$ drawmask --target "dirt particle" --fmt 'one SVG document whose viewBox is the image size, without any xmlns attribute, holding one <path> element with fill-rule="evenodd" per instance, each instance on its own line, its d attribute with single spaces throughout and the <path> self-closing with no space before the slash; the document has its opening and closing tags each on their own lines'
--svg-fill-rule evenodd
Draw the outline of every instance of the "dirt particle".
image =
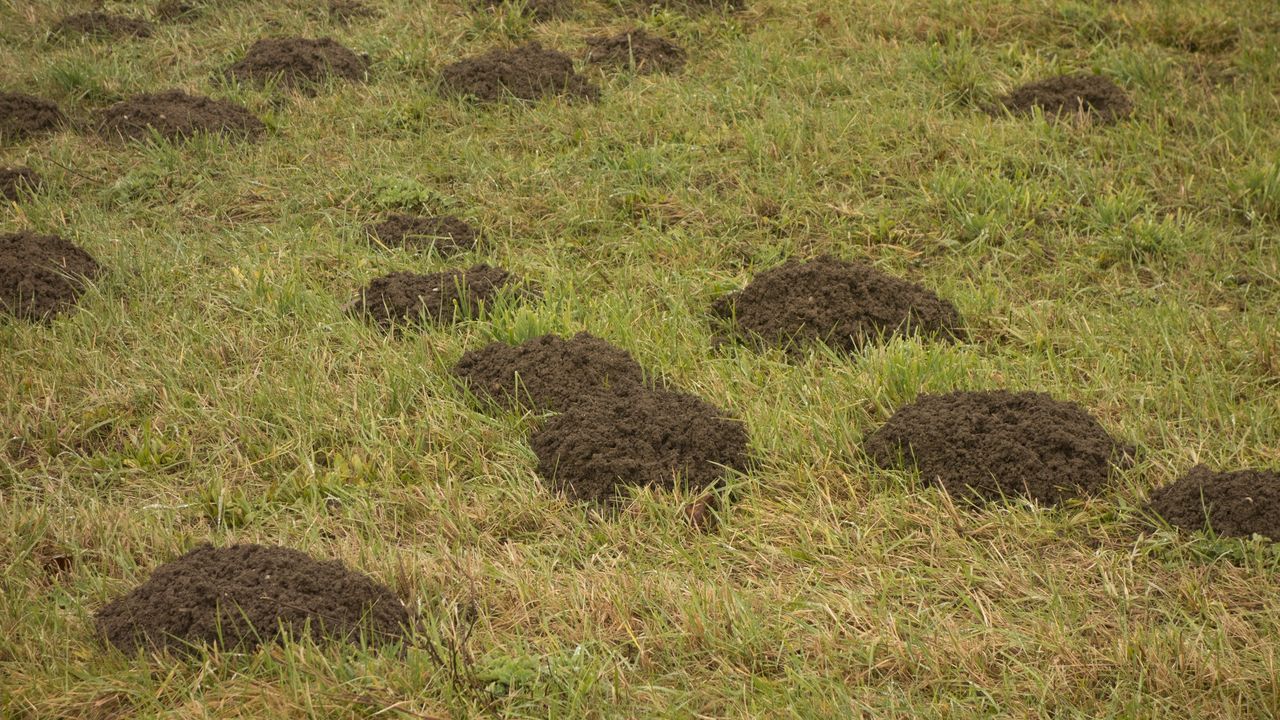
<svg viewBox="0 0 1280 720">
<path fill-rule="evenodd" d="M 42 178 L 34 171 L 27 167 L 0 167 L 0 197 L 9 200 L 17 200 L 24 193 L 33 193 L 42 185 Z"/>
<path fill-rule="evenodd" d="M 1078 74 L 1053 77 L 1020 86 L 1001 99 L 1000 105 L 992 109 L 998 115 L 1005 109 L 1015 114 L 1029 115 L 1035 108 L 1040 108 L 1045 115 L 1051 117 L 1078 116 L 1089 116 L 1104 124 L 1128 117 L 1132 110 L 1132 103 L 1126 91 L 1108 78 L 1099 75 Z"/>
<path fill-rule="evenodd" d="M 293 37 L 260 39 L 251 46 L 243 58 L 228 69 L 228 74 L 239 80 L 252 81 L 261 84 L 277 78 L 284 87 L 295 87 L 312 85 L 322 82 L 330 76 L 356 81 L 365 81 L 369 62 L 330 38 L 310 39 Z"/>
<path fill-rule="evenodd" d="M 250 138 L 260 135 L 265 129 L 265 125 L 245 108 L 232 102 L 188 94 L 180 90 L 171 90 L 159 93 L 138 95 L 103 110 L 98 119 L 98 130 L 104 136 L 111 138 L 137 139 L 150 137 L 153 132 L 169 139 L 182 139 L 203 133 L 232 135 Z"/>
<path fill-rule="evenodd" d="M 152 23 L 143 20 L 102 12 L 86 12 L 71 15 L 63 18 L 55 23 L 52 28 L 53 34 L 66 37 L 81 36 L 104 38 L 126 38 L 130 37 L 141 38 L 149 37 L 153 31 Z"/>
<path fill-rule="evenodd" d="M 448 324 L 462 318 L 474 316 L 503 293 L 526 297 L 532 292 L 519 279 L 503 268 L 480 264 L 465 270 L 449 270 L 426 274 L 398 272 L 374 279 L 366 288 L 362 289 L 350 307 L 352 313 L 384 328 L 421 323 Z"/>
<path fill-rule="evenodd" d="M 509 96 L 525 100 L 532 100 L 551 95 L 597 100 L 599 96 L 599 88 L 574 72 L 572 59 L 561 52 L 545 49 L 538 42 L 531 42 L 512 49 L 495 49 L 445 66 L 441 72 L 442 87 L 447 94 L 471 97 L 481 101 L 496 101 Z"/>
<path fill-rule="evenodd" d="M 63 238 L 53 235 L 38 235 L 29 231 L 0 236 L 0 309 L 22 319 L 32 321 L 45 321 L 73 306 L 84 288 L 86 282 L 99 276 L 102 268 L 87 252 Z"/>
<path fill-rule="evenodd" d="M 1250 537 L 1256 534 L 1280 542 L 1280 471 L 1257 469 L 1222 472 L 1215 472 L 1206 466 L 1198 465 L 1176 481 L 1152 492 L 1148 509 L 1176 528 L 1191 532 L 1209 530 L 1222 537 Z"/>
<path fill-rule="evenodd" d="M 305 634 L 316 640 L 354 641 L 364 637 L 373 645 L 401 639 L 410 623 L 407 611 L 391 590 L 365 575 L 349 570 L 341 561 L 322 561 L 288 548 L 245 544 L 219 548 L 204 544 L 173 561 L 160 566 L 145 583 L 99 610 L 95 618 L 98 630 L 108 643 L 129 654 L 139 649 L 185 651 L 202 644 L 249 651 L 262 644 L 280 641 L 286 633 L 295 636 Z"/>
<path fill-rule="evenodd" d="M 939 483 L 954 497 L 976 501 L 997 501 L 1002 497 L 1026 497 L 1044 505 L 1053 505 L 1078 497 L 1096 494 L 1107 484 L 1113 465 L 1130 465 L 1133 450 L 1113 439 L 1085 409 L 1074 403 L 1055 400 L 1045 393 L 996 391 L 923 395 L 913 403 L 898 410 L 885 424 L 866 439 L 866 453 L 881 467 L 917 466 L 924 483 Z"/>
<path fill-rule="evenodd" d="M 463 381 L 473 393 L 509 408 L 521 405 L 537 411 L 565 410 L 595 395 L 616 393 L 640 387 L 644 377 L 641 367 L 626 351 L 588 333 L 580 332 L 568 340 L 550 334 L 531 339 L 515 346 L 499 342 L 465 353 L 453 369 L 453 373 Z"/>
<path fill-rule="evenodd" d="M 385 246 L 425 250 L 434 248 L 442 257 L 475 248 L 479 233 L 466 222 L 451 216 L 422 216 L 399 213 L 394 213 L 377 223 L 366 228 L 370 236 Z"/>
<path fill-rule="evenodd" d="M 587 59 L 590 63 L 625 68 L 633 68 L 638 73 L 679 73 L 686 63 L 686 52 L 671 40 L 651 34 L 641 27 L 611 36 L 598 36 L 587 39 L 588 50 Z"/>
<path fill-rule="evenodd" d="M 712 305 L 712 314 L 733 325 L 733 331 L 741 338 L 794 350 L 818 341 L 852 352 L 883 335 L 920 335 L 954 340 L 964 336 L 960 317 L 953 305 L 921 286 L 893 277 L 865 264 L 843 261 L 827 255 L 806 262 L 793 260 L 758 275 L 743 290 L 724 296 Z"/>
<path fill-rule="evenodd" d="M 56 104 L 52 101 L 25 94 L 0 91 L 0 140 L 19 140 L 38 133 L 53 130 L 63 122 L 63 116 Z"/>
</svg>

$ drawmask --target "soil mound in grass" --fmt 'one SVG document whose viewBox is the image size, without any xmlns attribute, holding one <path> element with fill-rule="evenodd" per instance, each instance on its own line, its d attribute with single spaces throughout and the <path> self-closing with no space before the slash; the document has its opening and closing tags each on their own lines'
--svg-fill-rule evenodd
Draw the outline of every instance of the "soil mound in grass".
<svg viewBox="0 0 1280 720">
<path fill-rule="evenodd" d="M 1057 401 L 1046 394 L 1031 392 L 985 391 L 923 395 L 915 402 L 900 409 L 865 441 L 866 453 L 881 467 L 917 466 L 924 482 L 941 484 L 952 496 L 977 501 L 994 501 L 1004 497 L 1027 497 L 1047 506 L 1099 492 L 1107 484 L 1113 465 L 1129 465 L 1132 450 L 1112 438 L 1088 412 L 1075 403 Z"/>
<path fill-rule="evenodd" d="M 102 12 L 84 12 L 65 17 L 53 24 L 52 31 L 55 35 L 66 37 L 85 36 L 103 38 L 149 37 L 153 31 L 153 25 L 148 21 Z"/>
<path fill-rule="evenodd" d="M 23 192 L 34 192 L 42 183 L 41 177 L 28 167 L 0 167 L 0 197 L 9 200 L 17 200 Z"/>
<path fill-rule="evenodd" d="M 1280 471 L 1253 469 L 1217 473 L 1205 466 L 1196 466 L 1176 482 L 1158 489 L 1150 497 L 1149 510 L 1177 528 L 1188 531 L 1211 530 L 1219 536 L 1250 537 L 1255 534 L 1280 542 Z"/>
<path fill-rule="evenodd" d="M 1016 114 L 1030 114 L 1034 108 L 1040 108 L 1046 116 L 1057 117 L 1075 115 L 1086 115 L 1106 124 L 1128 117 L 1132 111 L 1132 103 L 1126 91 L 1108 78 L 1096 75 L 1078 74 L 1054 77 L 1026 84 L 1015 89 L 1001 100 L 1001 106 Z"/>
<path fill-rule="evenodd" d="M 477 244 L 478 232 L 466 222 L 451 216 L 422 216 L 398 213 L 392 213 L 380 222 L 369 226 L 367 230 L 377 241 L 387 246 L 426 250 L 433 248 L 442 255 L 446 256 L 473 248 Z"/>
<path fill-rule="evenodd" d="M 598 36 L 587 39 L 588 50 L 587 61 L 597 64 L 625 68 L 633 68 L 639 73 L 676 73 L 682 70 L 686 61 L 686 53 L 681 47 L 670 40 L 649 33 L 645 30 L 637 28 L 611 36 Z"/>
<path fill-rule="evenodd" d="M 164 0 L 157 4 L 154 10 L 154 18 L 164 22 L 188 22 L 196 19 L 201 14 L 201 4 L 193 0 Z"/>
<path fill-rule="evenodd" d="M 676 485 L 697 490 L 720 484 L 726 468 L 744 470 L 747 458 L 747 434 L 742 423 L 706 401 L 685 393 L 637 386 L 614 395 L 597 394 L 586 398 L 550 419 L 529 440 L 538 458 L 537 472 L 551 487 L 572 500 L 606 503 L 615 500 L 631 487 L 671 488 Z"/>
<path fill-rule="evenodd" d="M 826 255 L 806 262 L 791 261 L 760 274 L 742 290 L 722 297 L 712 307 L 713 314 L 733 324 L 738 336 L 762 344 L 795 349 L 820 340 L 839 349 L 853 351 L 883 335 L 915 334 L 946 339 L 963 338 L 960 316 L 954 306 L 923 287 L 886 274 L 866 264 L 847 262 Z"/>
<path fill-rule="evenodd" d="M 283 86 L 296 87 L 313 85 L 333 76 L 354 81 L 364 81 L 368 67 L 368 61 L 330 38 L 310 39 L 293 37 L 284 38 L 260 39 L 251 46 L 243 58 L 228 69 L 228 73 L 236 79 L 264 83 L 277 78 Z"/>
<path fill-rule="evenodd" d="M 507 0 L 478 0 L 478 5 L 490 8 L 500 8 L 504 5 L 510 5 L 518 8 L 522 14 L 536 21 L 547 21 L 568 16 L 572 9 L 572 3 L 568 0 Z"/>
<path fill-rule="evenodd" d="M 525 297 L 531 292 L 519 279 L 503 268 L 480 264 L 465 270 L 450 270 L 426 274 L 398 272 L 374 279 L 357 297 L 350 307 L 353 313 L 385 328 L 422 323 L 448 324 L 462 318 L 474 316 L 503 292 Z"/>
<path fill-rule="evenodd" d="M 0 235 L 0 309 L 25 320 L 44 321 L 74 305 L 83 290 L 86 281 L 97 277 L 101 271 L 100 266 L 89 254 L 69 241 L 55 235 L 40 235 L 30 232 Z"/>
<path fill-rule="evenodd" d="M 341 561 L 322 561 L 288 548 L 245 544 L 220 548 L 204 545 L 160 567 L 140 586 L 102 608 L 96 615 L 97 629 L 107 641 L 128 654 L 141 649 L 186 651 L 201 644 L 246 650 L 290 636 L 308 635 L 316 640 L 359 641 L 362 637 L 372 644 L 395 641 L 403 636 L 409 624 L 408 613 L 392 591 L 364 575 L 347 569 Z"/>
<path fill-rule="evenodd" d="M 250 138 L 260 135 L 265 129 L 265 125 L 245 108 L 232 102 L 188 94 L 180 90 L 171 90 L 159 93 L 138 95 L 107 108 L 98 118 L 98 129 L 102 135 L 112 138 L 134 139 L 150 137 L 153 132 L 169 139 L 183 139 L 202 133 L 231 135 Z"/>
<path fill-rule="evenodd" d="M 64 119 L 55 102 L 25 94 L 0 91 L 0 140 L 18 140 L 34 134 L 55 129 Z"/>
<path fill-rule="evenodd" d="M 572 59 L 561 52 L 545 49 L 538 42 L 531 42 L 512 49 L 494 49 L 446 66 L 441 73 L 442 88 L 449 94 L 471 97 L 481 101 L 497 101 L 509 95 L 519 99 L 530 100 L 553 95 L 594 100 L 599 98 L 599 88 L 574 72 Z"/>
<path fill-rule="evenodd" d="M 564 411 L 592 396 L 617 393 L 642 387 L 644 371 L 629 353 L 583 331 L 567 340 L 549 333 L 514 346 L 499 342 L 465 353 L 452 371 L 476 394 L 509 408 L 523 405 L 537 411 Z"/>
<path fill-rule="evenodd" d="M 379 11 L 358 0 L 330 0 L 327 7 L 327 16 L 333 23 L 346 24 L 359 19 L 373 18 L 379 16 Z"/>
</svg>

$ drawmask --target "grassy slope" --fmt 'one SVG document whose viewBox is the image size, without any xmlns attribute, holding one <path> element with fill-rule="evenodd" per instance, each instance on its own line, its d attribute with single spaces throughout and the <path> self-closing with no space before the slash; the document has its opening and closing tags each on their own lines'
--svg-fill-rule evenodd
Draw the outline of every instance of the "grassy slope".
<svg viewBox="0 0 1280 720">
<path fill-rule="evenodd" d="M 1280 246 L 1280 6 L 1247 0 L 1153 3 L 760 0 L 741 15 L 657 13 L 640 19 L 691 47 L 691 65 L 680 78 L 607 77 L 599 106 L 554 102 L 479 111 L 437 96 L 433 76 L 443 62 L 526 35 L 580 55 L 585 33 L 625 25 L 624 15 L 594 3 L 573 20 L 539 26 L 450 4 L 373 0 L 383 16 L 335 27 L 300 2 L 232 2 L 143 42 L 68 44 L 45 40 L 55 3 L 0 0 L 0 85 L 54 97 L 76 118 L 128 93 L 177 86 L 241 100 L 272 123 L 263 143 L 112 147 L 73 131 L 4 149 L 3 162 L 31 162 L 50 179 L 47 194 L 0 210 L 0 232 L 29 227 L 70 236 L 114 272 L 53 329 L 0 324 L 0 715 L 7 717 L 265 717 L 482 714 L 536 717 L 847 717 L 851 708 L 877 716 L 1260 717 L 1279 712 L 1277 555 L 1264 545 L 1143 532 L 1133 523 L 1145 493 L 1198 461 L 1224 467 L 1280 464 Z M 644 495 L 616 521 L 599 520 L 542 492 L 523 435 L 529 420 L 477 414 L 448 380 L 447 368 L 463 350 L 489 340 L 585 328 L 746 418 L 762 468 L 737 482 L 741 492 L 716 534 L 697 535 L 680 523 L 672 497 Z M 151 664 L 104 653 L 91 637 L 93 610 L 198 541 L 282 543 L 362 567 L 412 602 L 458 672 L 413 649 L 405 658 L 294 646 L 184 665 Z M 965 512 L 909 477 L 873 470 L 857 449 L 862 436 L 922 389 L 1037 388 L 1083 403 L 1144 455 L 1111 496 L 1054 513 L 1017 506 Z M 860 257 L 935 286 L 971 319 L 974 343 L 952 348 L 897 342 L 855 358 L 711 351 L 708 302 L 787 256 L 822 252 Z M 395 340 L 342 316 L 341 305 L 370 277 L 395 269 L 443 268 L 444 261 L 369 248 L 358 229 L 385 207 L 456 211 L 484 228 L 489 244 L 463 261 L 500 262 L 544 284 L 545 304 Z M 331 35 L 373 56 L 375 81 L 306 97 L 224 86 L 211 77 L 261 34 Z M 988 118 L 973 107 L 1014 84 L 1053 72 L 1093 68 L 1114 76 L 1135 94 L 1136 119 L 1105 129 Z M 108 3 L 141 14 L 148 3 Z"/>
</svg>

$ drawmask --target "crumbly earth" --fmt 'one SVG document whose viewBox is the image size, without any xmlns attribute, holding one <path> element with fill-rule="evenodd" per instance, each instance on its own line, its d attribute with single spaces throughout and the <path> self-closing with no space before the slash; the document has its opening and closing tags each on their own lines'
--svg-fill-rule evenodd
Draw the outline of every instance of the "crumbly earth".
<svg viewBox="0 0 1280 720">
<path fill-rule="evenodd" d="M 643 369 L 627 352 L 585 332 L 580 332 L 568 340 L 550 334 L 531 339 L 517 345 L 496 342 L 464 354 L 452 370 L 473 392 L 507 408 L 522 406 L 538 411 L 563 411 L 595 395 L 616 393 L 641 386 L 644 380 Z"/>
<path fill-rule="evenodd" d="M 571 13 L 573 5 L 571 0 L 513 0 L 478 0 L 479 5 L 490 8 L 499 8 L 505 4 L 518 6 L 522 13 L 536 21 L 546 21 L 566 17 Z"/>
<path fill-rule="evenodd" d="M 358 0 L 330 0 L 327 7 L 327 16 L 331 21 L 341 24 L 346 24 L 358 19 L 374 18 L 380 15 L 378 10 Z"/>
<path fill-rule="evenodd" d="M 587 39 L 588 51 L 586 60 L 595 64 L 634 69 L 640 74 L 657 73 L 677 73 L 683 69 L 686 61 L 686 52 L 673 41 L 652 34 L 640 27 L 611 36 L 595 36 Z"/>
<path fill-rule="evenodd" d="M 463 220 L 450 216 L 422 216 L 399 213 L 392 213 L 379 222 L 367 228 L 368 233 L 379 242 L 386 246 L 418 249 L 422 250 L 433 249 L 444 257 L 474 248 L 478 239 L 478 232 Z"/>
<path fill-rule="evenodd" d="M 277 78 L 282 85 L 289 87 L 309 86 L 323 81 L 330 76 L 355 81 L 365 81 L 369 62 L 331 38 L 310 39 L 297 37 L 260 39 L 251 46 L 242 59 L 232 65 L 228 70 L 229 75 L 240 80 L 264 83 Z"/>
<path fill-rule="evenodd" d="M 1259 469 L 1218 472 L 1199 464 L 1177 481 L 1153 491 L 1149 503 L 1149 512 L 1162 518 L 1172 526 L 1187 531 L 1211 530 L 1219 536 L 1250 537 L 1256 534 L 1280 542 L 1280 471 Z"/>
<path fill-rule="evenodd" d="M 1125 90 L 1108 78 L 1096 75 L 1077 74 L 1054 77 L 1026 84 L 1015 89 L 1001 100 L 1001 106 L 1016 114 L 1030 114 L 1034 108 L 1040 108 L 1046 116 L 1057 117 L 1076 115 L 1087 115 L 1103 123 L 1113 122 L 1128 117 L 1132 111 L 1132 102 Z"/>
<path fill-rule="evenodd" d="M 0 198 L 8 200 L 16 200 L 25 192 L 33 192 L 41 186 L 42 178 L 34 171 L 27 167 L 0 167 Z"/>
<path fill-rule="evenodd" d="M 527 296 L 530 291 L 519 279 L 503 268 L 480 264 L 465 270 L 453 270 L 424 274 L 397 272 L 375 279 L 361 291 L 350 307 L 353 313 L 383 327 L 403 326 L 424 322 L 444 325 L 474 315 L 504 292 Z"/>
<path fill-rule="evenodd" d="M 482 101 L 496 101 L 509 96 L 525 100 L 532 100 L 553 95 L 595 100 L 599 98 L 599 88 L 574 72 L 573 61 L 566 55 L 557 51 L 545 49 L 537 42 L 531 42 L 512 49 L 495 49 L 448 65 L 441 71 L 441 84 L 447 94 L 470 97 Z"/>
<path fill-rule="evenodd" d="M 265 124 L 244 107 L 228 101 L 188 94 L 180 90 L 170 90 L 162 92 L 137 95 L 107 108 L 98 116 L 98 130 L 102 135 L 112 138 L 136 139 L 149 137 L 153 132 L 170 139 L 181 139 L 204 133 L 232 135 L 249 138 L 259 136 L 265 129 Z"/>
<path fill-rule="evenodd" d="M 406 609 L 392 591 L 365 575 L 350 570 L 339 561 L 321 561 L 289 548 L 245 544 L 219 548 L 204 544 L 173 561 L 160 566 L 145 583 L 99 610 L 96 616 L 97 629 L 106 641 L 128 654 L 141 649 L 186 652 L 203 645 L 243 650 L 305 634 L 316 640 L 357 641 L 363 639 L 374 645 L 400 640 L 411 624 Z"/>
<path fill-rule="evenodd" d="M 0 140 L 20 140 L 35 134 L 55 129 L 63 122 L 63 116 L 55 102 L 26 94 L 0 91 Z"/>
<path fill-rule="evenodd" d="M 52 30 L 54 34 L 68 37 L 77 36 L 87 36 L 105 38 L 149 37 L 153 31 L 153 25 L 148 21 L 102 12 L 85 12 L 64 17 L 53 25 Z"/>
<path fill-rule="evenodd" d="M 714 315 L 731 324 L 738 336 L 764 344 L 796 349 L 819 340 L 839 349 L 854 351 L 882 336 L 911 334 L 952 340 L 964 336 L 961 319 L 955 307 L 924 287 L 884 273 L 868 265 L 824 256 L 808 261 L 790 261 L 758 275 L 743 290 L 722 297 L 711 307 Z"/>
<path fill-rule="evenodd" d="M 102 267 L 86 252 L 63 238 L 53 235 L 41 235 L 31 232 L 20 232 L 0 236 L 0 309 L 21 319 L 38 322 L 47 320 L 73 306 L 84 289 L 85 282 L 99 276 Z"/>
<path fill-rule="evenodd" d="M 201 14 L 202 4 L 196 0 L 163 0 L 155 6 L 154 17 L 158 20 L 166 22 L 189 22 L 194 20 Z"/>
<path fill-rule="evenodd" d="M 924 482 L 941 484 L 952 496 L 978 501 L 996 501 L 1004 497 L 1026 497 L 1046 506 L 1101 492 L 1109 481 L 1113 466 L 1129 464 L 1132 450 L 1111 437 L 1087 411 L 1075 403 L 1058 401 L 1043 393 L 998 390 L 925 395 L 899 410 L 864 442 L 867 454 L 881 467 L 917 467 Z"/>
</svg>

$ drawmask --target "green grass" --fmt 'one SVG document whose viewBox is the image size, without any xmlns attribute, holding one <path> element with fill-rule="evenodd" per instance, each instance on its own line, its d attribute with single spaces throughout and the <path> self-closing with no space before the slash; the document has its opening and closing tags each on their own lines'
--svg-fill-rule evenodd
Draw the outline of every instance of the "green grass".
<svg viewBox="0 0 1280 720">
<path fill-rule="evenodd" d="M 454 4 L 369 0 L 382 16 L 331 26 L 318 3 L 218 0 L 194 23 L 160 26 L 151 40 L 79 43 L 48 39 L 57 4 L 0 0 L 0 87 L 50 96 L 78 120 L 130 93 L 178 87 L 244 102 L 272 128 L 262 142 L 112 145 L 73 130 L 3 148 L 3 163 L 30 163 L 47 177 L 42 195 L 0 207 L 0 233 L 32 228 L 72 238 L 111 269 L 75 311 L 50 327 L 0 324 L 0 717 L 914 717 L 1269 717 L 1279 714 L 1280 555 L 1271 545 L 1149 531 L 1138 522 L 1146 493 L 1200 461 L 1222 468 L 1280 465 L 1280 6 L 1268 2 L 755 0 L 744 13 L 685 12 L 585 3 L 573 18 L 543 24 Z M 678 497 L 644 492 L 614 519 L 568 505 L 539 486 L 525 437 L 531 419 L 479 413 L 447 372 L 462 351 L 490 340 L 590 330 L 747 421 L 759 467 L 739 478 L 717 533 L 697 534 L 681 521 Z M 121 657 L 93 638 L 92 612 L 195 543 L 273 542 L 344 560 L 393 587 L 424 625 L 405 655 L 299 645 L 180 662 Z M 921 391 L 992 388 L 1039 389 L 1083 404 L 1142 455 L 1107 495 L 1053 512 L 1024 505 L 965 510 L 908 475 L 876 470 L 859 451 L 862 437 Z M 855 357 L 711 348 L 710 301 L 786 258 L 830 252 L 933 285 L 967 316 L 972 342 L 950 347 L 898 340 Z M 677 39 L 691 50 L 683 76 L 600 75 L 602 102 L 472 107 L 437 93 L 434 74 L 446 61 L 528 37 L 582 57 L 585 37 L 635 22 Z M 428 271 L 475 261 L 500 263 L 543 285 L 545 301 L 449 328 L 389 337 L 342 314 L 358 286 L 392 269 Z M 311 96 L 229 85 L 217 75 L 261 34 L 331 35 L 373 59 L 370 85 L 337 84 Z M 977 108 L 1014 85 L 1052 73 L 1092 70 L 1112 75 L 1134 95 L 1135 117 L 1110 128 L 986 116 Z M 485 244 L 456 262 L 371 247 L 360 228 L 384 210 L 403 208 L 456 213 L 484 229 Z M 107 2 L 109 8 L 144 16 L 150 2 Z"/>
</svg>

